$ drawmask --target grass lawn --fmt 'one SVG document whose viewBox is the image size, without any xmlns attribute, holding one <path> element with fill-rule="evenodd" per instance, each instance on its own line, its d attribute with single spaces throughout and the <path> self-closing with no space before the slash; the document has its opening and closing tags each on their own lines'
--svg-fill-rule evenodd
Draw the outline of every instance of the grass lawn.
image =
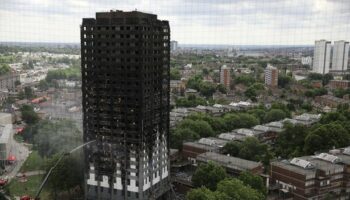
<svg viewBox="0 0 350 200">
<path fill-rule="evenodd" d="M 35 175 L 37 176 L 32 176 L 28 177 L 28 181 L 23 183 L 18 181 L 18 180 L 19 179 L 15 178 L 6 186 L 5 190 L 7 190 L 10 196 L 18 196 L 20 197 L 24 195 L 28 195 L 34 198 L 35 195 L 42 181 L 44 175 Z M 49 200 L 49 191 L 45 190 L 45 186 L 40 196 L 42 200 Z"/>
<path fill-rule="evenodd" d="M 46 159 L 42 158 L 38 153 L 37 151 L 32 151 L 32 152 L 22 166 L 20 170 L 20 172 L 32 171 L 39 170 L 45 170 L 45 165 Z"/>
<path fill-rule="evenodd" d="M 23 137 L 21 135 L 17 134 L 13 136 L 16 141 L 21 143 L 22 142 L 24 141 Z"/>
</svg>

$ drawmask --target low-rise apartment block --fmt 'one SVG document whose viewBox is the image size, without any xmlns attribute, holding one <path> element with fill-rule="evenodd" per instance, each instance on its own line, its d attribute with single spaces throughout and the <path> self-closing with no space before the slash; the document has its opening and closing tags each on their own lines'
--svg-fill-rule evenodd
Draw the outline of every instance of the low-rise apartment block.
<svg viewBox="0 0 350 200">
<path fill-rule="evenodd" d="M 349 182 L 349 162 L 350 156 L 345 153 L 340 153 L 339 155 L 326 153 L 321 153 L 314 156 L 306 156 L 292 159 L 292 160 L 277 161 L 271 163 L 271 178 L 272 184 L 276 186 L 282 193 L 296 200 L 315 200 L 324 199 L 330 196 L 335 199 L 347 199 L 350 193 Z"/>
</svg>

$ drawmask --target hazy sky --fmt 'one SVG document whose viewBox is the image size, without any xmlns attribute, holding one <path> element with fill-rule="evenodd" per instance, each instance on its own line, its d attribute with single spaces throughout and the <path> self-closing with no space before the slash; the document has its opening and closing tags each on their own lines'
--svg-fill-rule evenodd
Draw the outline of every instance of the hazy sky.
<svg viewBox="0 0 350 200">
<path fill-rule="evenodd" d="M 157 14 L 160 19 L 169 20 L 171 28 L 171 39 L 187 44 L 225 44 L 242 45 L 247 44 L 251 45 L 268 44 L 313 44 L 314 40 L 327 39 L 332 41 L 341 39 L 350 40 L 350 0 L 0 0 L 0 41 L 56 42 L 79 42 L 79 26 L 83 17 L 94 17 L 94 13 L 99 11 L 120 10 L 136 10 Z"/>
</svg>

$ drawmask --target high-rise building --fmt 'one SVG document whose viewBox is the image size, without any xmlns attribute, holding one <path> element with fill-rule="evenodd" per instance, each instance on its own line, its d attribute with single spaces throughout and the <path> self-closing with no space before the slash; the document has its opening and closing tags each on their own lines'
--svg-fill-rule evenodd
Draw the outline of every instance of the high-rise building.
<svg viewBox="0 0 350 200">
<path fill-rule="evenodd" d="M 333 50 L 332 67 L 331 71 L 346 71 L 348 66 L 349 48 L 349 42 L 347 42 L 342 40 L 340 41 L 335 41 L 334 44 Z"/>
<path fill-rule="evenodd" d="M 94 143 L 87 145 L 84 151 L 85 155 L 85 199 L 90 200 L 131 200 L 165 199 L 170 188 L 169 167 L 169 118 L 170 30 L 168 21 L 157 20 L 157 15 L 134 11 L 129 12 L 117 11 L 96 13 L 96 18 L 84 18 L 81 27 L 81 50 L 83 109 L 83 134 L 85 142 L 96 140 Z"/>
<path fill-rule="evenodd" d="M 265 85 L 273 87 L 277 87 L 278 85 L 278 69 L 275 67 L 269 64 L 268 64 L 266 68 L 265 69 Z"/>
<path fill-rule="evenodd" d="M 305 57 L 301 57 L 301 64 L 303 65 L 307 65 L 311 66 L 312 62 L 312 57 L 311 56 L 307 56 Z"/>
<path fill-rule="evenodd" d="M 177 50 L 178 46 L 178 42 L 176 41 L 171 41 L 170 44 L 170 49 L 172 52 Z"/>
<path fill-rule="evenodd" d="M 220 70 L 220 83 L 223 84 L 228 90 L 230 87 L 230 83 L 231 79 L 230 72 L 230 68 L 229 68 L 225 65 L 223 65 Z"/>
<path fill-rule="evenodd" d="M 313 62 L 313 70 L 312 70 L 314 73 L 325 74 L 329 73 L 330 66 L 331 60 L 331 43 L 330 41 L 322 40 L 318 40 L 320 41 L 315 41 L 314 55 Z"/>
</svg>

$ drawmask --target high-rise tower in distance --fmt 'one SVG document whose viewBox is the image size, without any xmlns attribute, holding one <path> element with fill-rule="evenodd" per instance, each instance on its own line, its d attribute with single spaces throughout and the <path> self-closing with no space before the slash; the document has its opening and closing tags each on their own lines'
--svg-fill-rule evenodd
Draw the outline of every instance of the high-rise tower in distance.
<svg viewBox="0 0 350 200">
<path fill-rule="evenodd" d="M 169 171 L 169 98 L 170 50 L 170 29 L 168 21 L 158 20 L 156 15 L 137 12 L 110 11 L 106 12 L 96 13 L 96 18 L 84 18 L 81 27 L 81 53 L 83 105 L 83 120 L 84 142 L 97 140 L 85 148 L 85 182 L 85 199 L 91 200 L 164 199 L 170 186 Z"/>
<path fill-rule="evenodd" d="M 349 42 L 341 40 L 342 41 L 335 41 L 334 44 L 333 50 L 332 67 L 332 71 L 346 71 L 348 67 L 349 48 Z"/>
<path fill-rule="evenodd" d="M 318 40 L 320 41 L 315 41 L 314 54 L 313 63 L 313 67 L 312 71 L 316 73 L 322 74 L 326 74 L 329 73 L 330 66 L 331 60 L 331 43 L 330 41 L 322 40 Z"/>
<path fill-rule="evenodd" d="M 265 77 L 265 85 L 273 87 L 277 87 L 278 85 L 278 69 L 270 64 L 269 63 L 265 69 L 264 73 Z"/>
<path fill-rule="evenodd" d="M 230 88 L 230 80 L 231 82 L 230 68 L 229 68 L 225 65 L 223 65 L 220 70 L 220 83 L 224 85 L 229 91 Z"/>
</svg>

